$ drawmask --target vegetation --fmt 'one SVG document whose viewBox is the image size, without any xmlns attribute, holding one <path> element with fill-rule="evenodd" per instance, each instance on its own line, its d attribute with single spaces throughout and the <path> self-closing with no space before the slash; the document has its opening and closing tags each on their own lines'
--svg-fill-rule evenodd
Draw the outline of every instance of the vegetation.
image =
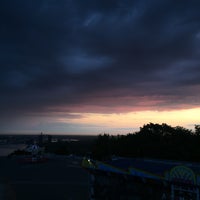
<svg viewBox="0 0 200 200">
<path fill-rule="evenodd" d="M 176 160 L 195 161 L 200 161 L 200 125 L 195 125 L 195 130 L 193 131 L 179 126 L 175 127 L 165 124 L 156 124 L 150 123 L 140 128 L 138 132 L 130 134 L 125 135 L 111 136 L 108 134 L 99 135 L 97 139 L 93 148 L 92 154 L 94 158 L 100 160 L 107 159 L 114 155 L 118 156 L 129 157 L 151 158 L 164 159 Z"/>
<path fill-rule="evenodd" d="M 66 142 L 59 142 L 57 143 L 47 143 L 45 146 L 45 151 L 49 153 L 54 153 L 60 155 L 67 155 L 69 154 L 68 143 Z"/>
<path fill-rule="evenodd" d="M 68 155 L 72 154 L 80 156 L 88 155 L 93 157 L 94 159 L 101 160 L 109 159 L 113 156 L 133 157 L 144 158 L 154 158 L 161 159 L 180 160 L 200 162 L 200 125 L 195 125 L 193 131 L 180 126 L 173 127 L 164 123 L 159 124 L 150 123 L 142 126 L 138 132 L 132 133 L 125 135 L 119 135 L 115 136 L 107 134 L 102 134 L 98 136 L 54 136 L 52 137 L 41 134 L 35 139 L 32 135 L 30 138 L 27 136 L 32 142 L 38 138 L 38 144 L 45 148 L 45 153 L 52 153 L 62 155 Z M 17 150 L 12 154 L 19 155 L 25 155 L 27 152 L 23 150 Z M 22 139 L 25 137 L 24 135 Z"/>
<path fill-rule="evenodd" d="M 23 150 L 17 149 L 19 150 L 16 150 L 7 156 L 10 156 L 8 157 L 15 155 L 30 155 L 31 153 L 24 150 Z"/>
<path fill-rule="evenodd" d="M 73 154 L 77 155 L 82 156 L 86 155 L 89 151 L 90 153 L 92 148 L 93 147 L 96 136 L 73 136 L 74 139 L 70 140 L 71 135 L 65 138 L 65 136 L 61 137 L 60 135 L 60 139 L 57 135 L 58 142 L 52 142 L 48 141 L 48 142 L 44 144 L 46 154 L 47 153 L 52 153 L 60 155 L 68 155 Z"/>
</svg>

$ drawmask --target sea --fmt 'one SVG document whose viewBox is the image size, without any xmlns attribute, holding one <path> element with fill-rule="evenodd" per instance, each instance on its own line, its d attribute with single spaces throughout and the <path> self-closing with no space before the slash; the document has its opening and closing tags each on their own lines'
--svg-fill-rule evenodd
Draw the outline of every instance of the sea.
<svg viewBox="0 0 200 200">
<path fill-rule="evenodd" d="M 20 150 L 26 147 L 26 145 L 24 144 L 0 144 L 0 156 L 7 156 L 16 150 L 20 149 Z"/>
</svg>

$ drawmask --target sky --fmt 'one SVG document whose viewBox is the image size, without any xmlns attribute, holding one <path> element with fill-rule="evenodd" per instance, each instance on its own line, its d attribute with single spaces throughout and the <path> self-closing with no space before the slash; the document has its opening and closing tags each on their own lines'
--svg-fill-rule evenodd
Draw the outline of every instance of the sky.
<svg viewBox="0 0 200 200">
<path fill-rule="evenodd" d="M 200 124 L 200 8 L 200 0 L 194 0 L 83 0 L 7 0 L 0 3 L 0 133 L 37 133 L 41 132 L 63 134 L 99 134 L 103 133 L 118 134 L 123 134 L 135 132 L 146 123 L 166 123 L 173 126 L 181 126 L 192 129 L 195 124 Z"/>
</svg>

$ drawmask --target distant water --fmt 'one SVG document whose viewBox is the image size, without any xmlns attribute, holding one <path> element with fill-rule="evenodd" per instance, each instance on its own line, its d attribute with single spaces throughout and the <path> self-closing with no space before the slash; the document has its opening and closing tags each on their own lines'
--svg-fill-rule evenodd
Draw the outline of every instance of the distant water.
<svg viewBox="0 0 200 200">
<path fill-rule="evenodd" d="M 25 148 L 26 145 L 22 144 L 1 144 L 0 147 L 0 156 L 8 156 L 8 155 L 16 150 Z"/>
</svg>

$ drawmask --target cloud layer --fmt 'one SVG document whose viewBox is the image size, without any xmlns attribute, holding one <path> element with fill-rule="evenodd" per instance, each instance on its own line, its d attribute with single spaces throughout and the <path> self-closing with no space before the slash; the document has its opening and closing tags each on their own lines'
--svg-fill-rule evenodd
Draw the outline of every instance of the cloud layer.
<svg viewBox="0 0 200 200">
<path fill-rule="evenodd" d="M 150 0 L 136 0 L 132 1 L 124 0 L 83 0 L 58 0 L 39 0 L 31 1 L 23 0 L 17 1 L 9 0 L 0 2 L 1 23 L 0 38 L 0 64 L 1 68 L 0 79 L 0 118 L 5 119 L 18 116 L 39 115 L 46 113 L 65 113 L 66 117 L 71 117 L 69 113 L 82 113 L 86 112 L 103 113 L 113 113 L 143 110 L 164 110 L 200 107 L 200 101 L 200 18 L 200 1 Z"/>
</svg>

